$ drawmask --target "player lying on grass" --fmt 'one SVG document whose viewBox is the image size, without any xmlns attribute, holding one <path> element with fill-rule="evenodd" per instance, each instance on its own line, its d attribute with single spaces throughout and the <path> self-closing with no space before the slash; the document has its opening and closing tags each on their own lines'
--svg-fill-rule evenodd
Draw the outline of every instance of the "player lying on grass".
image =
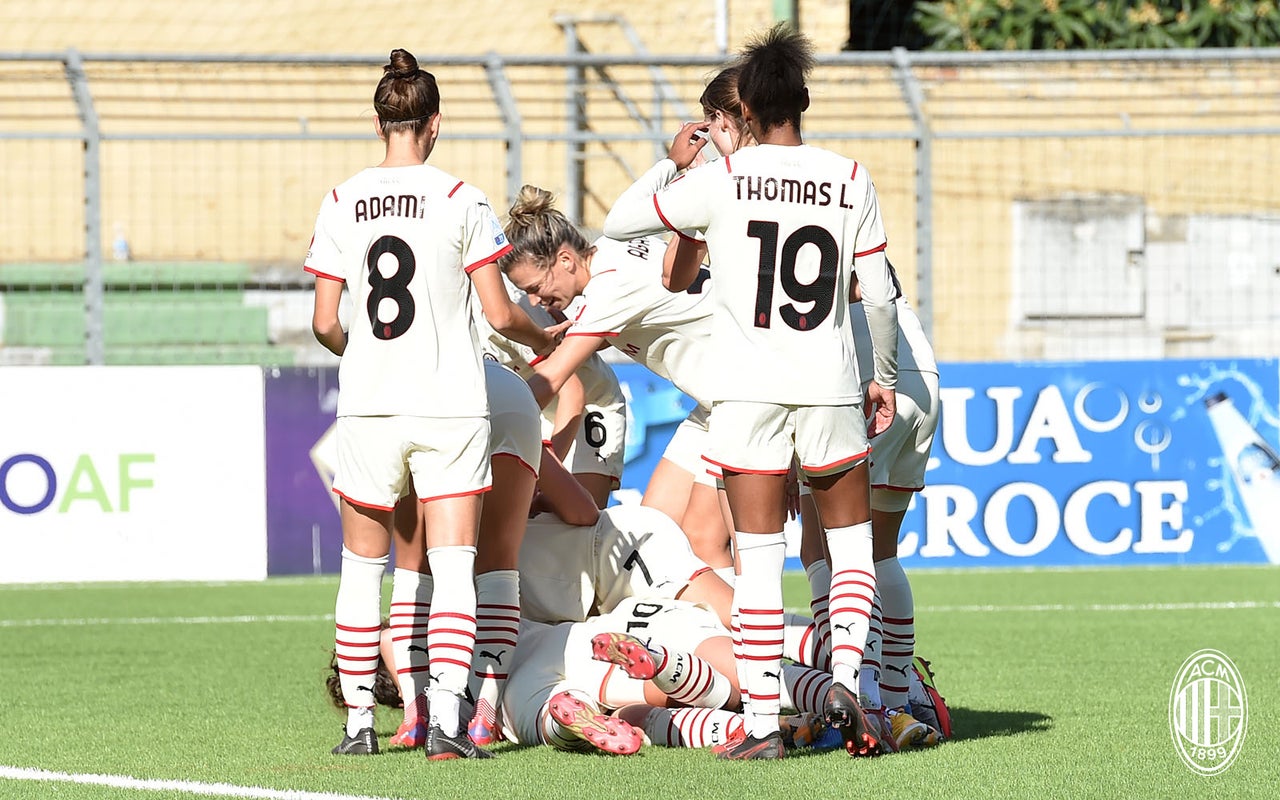
<svg viewBox="0 0 1280 800">
<path fill-rule="evenodd" d="M 503 697 L 502 726 L 506 739 L 519 743 L 544 743 L 570 751 L 592 746 L 610 753 L 625 754 L 638 750 L 645 734 L 657 745 L 700 747 L 731 743 L 741 732 L 741 715 L 726 710 L 740 705 L 734 680 L 721 670 L 732 669 L 732 643 L 713 613 L 703 607 L 677 600 L 643 600 L 628 597 L 613 611 L 581 622 L 550 625 L 522 620 L 519 643 L 510 656 L 511 667 Z M 782 721 L 794 746 L 811 746 L 824 729 L 813 705 L 820 702 L 829 678 L 807 668 L 790 666 L 787 683 L 801 691 L 793 705 L 808 710 Z M 396 668 L 389 627 L 385 633 L 379 672 L 388 676 Z M 383 679 L 381 701 L 392 705 L 399 699 L 387 691 L 391 681 Z M 620 631 L 628 629 L 647 635 L 650 645 Z M 336 706 L 340 700 L 333 677 L 328 684 Z M 605 712 L 627 707 L 623 718 L 608 717 Z"/>
<path fill-rule="evenodd" d="M 738 696 L 733 671 L 728 633 L 706 608 L 676 600 L 647 601 L 629 598 L 610 613 L 583 622 L 552 625 L 521 621 L 519 646 L 503 659 L 512 665 L 503 704 L 503 728 L 507 739 L 518 742 L 550 744 L 564 750 L 579 750 L 589 746 L 618 755 L 636 751 L 642 738 L 631 729 L 638 729 L 655 745 L 689 747 L 710 747 L 730 745 L 745 735 L 741 715 L 733 712 Z M 822 703 L 831 680 L 829 674 L 784 662 L 784 706 L 801 712 L 781 720 L 787 746 L 840 747 L 839 737 L 823 733 Z M 937 690 L 928 663 L 918 658 L 911 673 L 910 698 L 912 713 L 950 737 L 952 733 L 948 708 Z M 380 704 L 394 707 L 403 706 L 392 675 L 396 667 L 392 630 L 384 625 L 378 678 L 373 688 Z M 334 706 L 342 708 L 335 661 L 327 686 Z"/>
</svg>

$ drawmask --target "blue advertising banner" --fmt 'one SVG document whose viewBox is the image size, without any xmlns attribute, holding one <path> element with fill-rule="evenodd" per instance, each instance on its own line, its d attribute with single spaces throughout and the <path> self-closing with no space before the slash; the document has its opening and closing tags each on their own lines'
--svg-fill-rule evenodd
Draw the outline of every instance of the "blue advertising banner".
<svg viewBox="0 0 1280 800">
<path fill-rule="evenodd" d="M 923 490 L 914 499 L 902 527 L 900 554 L 907 567 L 1124 565 L 1194 563 L 1280 563 L 1280 364 L 1275 360 L 947 364 L 942 366 L 941 417 Z M 336 369 L 268 369 L 265 387 L 269 574 L 332 572 L 339 566 L 341 530 L 325 473 L 315 465 L 327 459 L 336 398 Z M 638 502 L 674 430 L 693 407 L 692 400 L 638 364 L 614 364 L 628 402 L 626 468 L 614 502 Z M 798 524 L 787 528 L 789 556 L 798 552 Z"/>
<path fill-rule="evenodd" d="M 905 566 L 992 566 L 1280 562 L 1280 462 L 1276 461 L 1280 375 L 1276 360 L 1166 361 L 1039 364 L 950 364 L 942 366 L 941 417 L 924 490 L 916 496 L 904 524 L 899 551 Z"/>
</svg>

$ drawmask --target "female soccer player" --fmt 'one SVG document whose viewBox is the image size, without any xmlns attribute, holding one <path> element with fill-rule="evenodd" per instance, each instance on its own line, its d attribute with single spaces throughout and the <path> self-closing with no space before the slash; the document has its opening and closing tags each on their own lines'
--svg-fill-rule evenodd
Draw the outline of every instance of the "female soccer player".
<svg viewBox="0 0 1280 800">
<path fill-rule="evenodd" d="M 886 243 L 875 191 L 866 170 L 854 161 L 803 143 L 800 118 L 809 101 L 805 80 L 814 63 L 809 41 L 779 25 L 745 49 L 738 81 L 743 117 L 758 145 L 692 171 L 653 197 L 635 185 L 620 198 L 604 222 L 605 235 L 620 239 L 661 231 L 703 230 L 716 273 L 712 297 L 715 305 L 709 363 L 715 379 L 707 459 L 721 468 L 736 530 L 738 577 L 735 597 L 741 628 L 749 736 L 721 756 L 732 759 L 779 758 L 784 750 L 777 728 L 782 620 L 781 573 L 785 554 L 786 472 L 797 458 L 814 490 L 832 558 L 833 684 L 827 698 L 828 721 L 840 730 L 850 754 L 873 752 L 879 747 L 858 704 L 856 686 L 875 587 L 872 559 L 867 437 L 889 427 L 895 412 L 897 325 L 893 282 L 883 253 Z M 876 407 L 870 432 L 865 426 L 848 301 L 856 268 L 875 353 L 875 375 L 864 397 Z M 670 155 L 677 166 L 687 166 L 706 141 L 687 128 L 678 135 Z"/>
<path fill-rule="evenodd" d="M 701 404 L 677 430 L 646 491 L 644 504 L 659 508 L 683 527 L 697 555 L 727 578 L 732 579 L 726 529 L 714 484 L 706 480 L 702 459 L 707 409 L 703 400 L 710 390 L 703 345 L 710 332 L 710 307 L 705 280 L 677 294 L 663 289 L 663 274 L 676 266 L 666 259 L 667 245 L 656 237 L 641 237 L 627 242 L 601 238 L 592 243 L 555 207 L 550 192 L 525 185 L 511 209 L 507 233 L 513 249 L 499 261 L 508 278 L 534 302 L 558 310 L 578 301 L 579 309 L 562 345 L 551 357 L 535 366 L 533 375 L 528 378 L 540 402 L 550 399 L 606 342 L 670 381 Z M 675 178 L 675 164 L 664 159 L 641 178 L 652 193 Z M 702 542 L 712 542 L 712 548 L 703 550 Z"/>
<path fill-rule="evenodd" d="M 394 50 L 374 94 L 375 130 L 385 145 L 385 160 L 356 174 L 324 197 L 304 269 L 317 275 L 313 329 L 318 340 L 340 358 L 335 491 L 342 499 L 343 563 L 335 611 L 337 660 L 349 719 L 335 754 L 377 753 L 371 685 L 377 656 L 382 578 L 389 555 L 394 506 L 413 476 L 427 531 L 428 560 L 437 579 L 427 639 L 433 673 L 428 688 L 431 718 L 426 749 L 429 758 L 486 757 L 462 732 L 458 704 L 466 688 L 475 640 L 475 546 L 482 494 L 490 487 L 488 410 L 480 353 L 470 320 L 472 284 L 493 327 L 547 355 L 557 341 L 509 301 L 494 262 L 509 249 L 500 225 L 483 193 L 426 163 L 441 130 L 437 81 L 406 50 Z M 343 286 L 350 292 L 355 312 L 346 332 L 337 315 Z"/>
<path fill-rule="evenodd" d="M 862 705 L 898 747 L 937 745 L 941 738 L 937 730 L 916 720 L 907 709 L 907 685 L 914 658 L 914 608 L 910 583 L 897 558 L 899 530 L 912 494 L 924 486 L 924 475 L 938 418 L 938 370 L 933 350 L 919 320 L 899 287 L 896 302 L 899 318 L 897 412 L 891 426 L 872 441 L 876 456 L 869 468 L 873 549 L 877 587 L 876 603 L 859 680 Z M 712 143 L 723 153 L 730 154 L 753 142 L 745 126 L 736 87 L 739 66 L 728 66 L 709 83 L 701 100 Z M 827 610 L 831 576 L 817 512 L 811 493 L 801 497 L 803 532 L 801 556 L 813 590 L 813 610 L 822 637 L 817 649 L 824 650 L 829 660 L 830 634 Z M 859 373 L 865 388 L 874 372 L 874 355 L 865 313 L 856 304 L 851 311 Z M 705 248 L 701 243 L 694 245 L 677 237 L 675 243 L 678 248 Z M 861 302 L 855 279 L 854 303 Z"/>
</svg>

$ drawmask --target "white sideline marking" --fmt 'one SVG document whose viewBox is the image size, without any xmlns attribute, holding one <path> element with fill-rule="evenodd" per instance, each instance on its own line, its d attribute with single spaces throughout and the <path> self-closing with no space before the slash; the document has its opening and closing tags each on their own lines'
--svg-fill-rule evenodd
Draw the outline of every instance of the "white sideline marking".
<svg viewBox="0 0 1280 800">
<path fill-rule="evenodd" d="M 0 766 L 0 779 L 97 785 L 128 789 L 158 791 L 178 791 L 207 796 L 248 798 L 262 798 L 268 800 L 393 800 L 385 797 L 294 790 L 281 790 L 249 786 L 240 786 L 224 783 L 203 783 L 181 780 L 140 779 L 121 775 L 79 774 L 47 771 L 41 769 Z"/>
<path fill-rule="evenodd" d="M 1046 604 L 1024 605 L 946 605 L 917 607 L 917 612 L 932 613 L 1052 612 L 1126 612 L 1149 611 L 1216 610 L 1261 609 L 1280 608 L 1280 601 L 1267 602 L 1251 601 L 1225 601 L 1215 602 L 1152 603 L 1138 604 Z"/>
<path fill-rule="evenodd" d="M 1081 612 L 1128 612 L 1151 611 L 1217 610 L 1280 609 L 1280 601 L 1224 601 L 1215 602 L 1152 603 L 1140 604 L 1040 604 L 1018 605 L 940 605 L 915 607 L 916 616 L 929 613 Z M 810 609 L 788 608 L 789 613 L 807 614 Z"/>
<path fill-rule="evenodd" d="M 1039 604 L 1017 605 L 951 605 L 917 606 L 916 613 L 1009 613 L 1060 612 L 1127 612 L 1152 611 L 1221 610 L 1280 609 L 1280 601 L 1223 601 L 1215 602 L 1153 603 L 1139 604 Z M 257 615 L 178 617 L 86 618 L 0 619 L 0 628 L 119 625 L 172 624 L 235 624 L 332 622 L 334 615 Z M 810 609 L 797 607 L 786 609 L 790 613 L 806 614 Z"/>
<path fill-rule="evenodd" d="M 333 614 L 326 615 L 248 615 L 224 616 L 158 617 L 106 618 L 61 618 L 39 619 L 0 619 L 0 628 L 74 626 L 171 624 L 243 624 L 287 622 L 320 622 L 333 620 Z"/>
</svg>

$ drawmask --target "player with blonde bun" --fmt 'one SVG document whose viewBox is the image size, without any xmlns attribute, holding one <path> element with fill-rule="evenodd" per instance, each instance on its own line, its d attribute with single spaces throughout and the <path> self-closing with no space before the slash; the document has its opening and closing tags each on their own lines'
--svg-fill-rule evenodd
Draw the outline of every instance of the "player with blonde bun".
<svg viewBox="0 0 1280 800">
<path fill-rule="evenodd" d="M 731 579 L 731 557 L 723 543 L 728 539 L 714 482 L 707 477 L 703 456 L 707 422 L 707 398 L 712 390 L 703 346 L 710 333 L 710 304 L 705 280 L 674 294 L 663 288 L 663 277 L 674 267 L 667 244 L 657 237 L 639 237 L 625 242 L 601 237 L 592 243 L 556 208 L 552 194 L 535 186 L 524 186 L 511 210 L 507 233 L 513 248 L 499 263 L 509 279 L 535 302 L 557 310 L 574 305 L 577 310 L 563 343 L 552 356 L 536 365 L 529 381 L 541 401 L 552 396 L 604 346 L 610 345 L 669 381 L 700 404 L 676 432 L 653 475 L 642 504 L 660 509 L 682 526 L 699 555 L 723 577 Z M 676 172 L 669 161 L 655 166 L 642 179 L 654 192 L 672 180 Z M 721 542 L 718 549 L 702 550 L 702 541 Z"/>
</svg>

